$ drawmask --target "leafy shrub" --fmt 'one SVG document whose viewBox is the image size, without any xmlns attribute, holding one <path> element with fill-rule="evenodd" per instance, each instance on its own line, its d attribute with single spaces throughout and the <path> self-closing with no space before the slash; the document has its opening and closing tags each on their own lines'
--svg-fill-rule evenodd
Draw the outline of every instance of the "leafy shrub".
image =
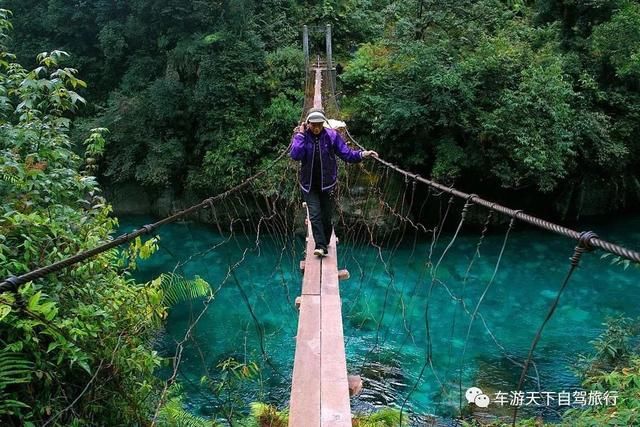
<svg viewBox="0 0 640 427">
<path fill-rule="evenodd" d="M 118 252 L 112 249 L 84 263 L 22 286 L 17 293 L 0 294 L 0 341 L 4 349 L 0 354 L 0 421 L 3 425 L 140 424 L 148 415 L 148 405 L 157 382 L 153 370 L 162 362 L 151 346 L 165 312 L 158 284 L 142 286 L 130 279 Z M 60 67 L 59 62 L 68 55 L 61 51 L 39 54 L 39 67 L 29 71 L 16 64 L 13 56 L 0 47 L 0 200 L 0 278 L 20 274 L 55 262 L 109 239 L 118 223 L 110 216 L 111 208 L 100 195 L 96 179 L 88 172 L 104 149 L 103 130 L 96 130 L 87 141 L 87 158 L 83 161 L 69 141 L 70 113 L 85 101 L 73 90 L 86 86 L 73 69 Z M 10 28 L 8 11 L 0 11 L 0 38 L 5 39 Z"/>
</svg>

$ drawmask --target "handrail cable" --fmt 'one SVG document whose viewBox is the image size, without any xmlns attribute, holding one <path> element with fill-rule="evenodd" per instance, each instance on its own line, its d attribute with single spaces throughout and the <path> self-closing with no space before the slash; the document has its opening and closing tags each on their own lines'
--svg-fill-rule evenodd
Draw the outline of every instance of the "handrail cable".
<svg viewBox="0 0 640 427">
<path fill-rule="evenodd" d="M 18 276 L 11 276 L 0 282 L 0 293 L 17 290 L 18 287 L 26 283 L 43 277 L 49 274 L 83 261 L 113 248 L 129 242 L 142 235 L 153 233 L 156 229 L 162 226 L 173 222 L 187 215 L 202 209 L 211 208 L 214 202 L 222 199 L 238 191 L 265 173 L 285 156 L 289 150 L 289 145 L 267 167 L 226 191 L 217 195 L 203 200 L 199 203 L 176 213 L 154 223 L 145 225 L 140 228 L 128 233 L 123 234 L 110 241 L 89 250 L 81 252 L 75 255 L 47 266 L 34 270 Z"/>
<path fill-rule="evenodd" d="M 199 203 L 154 223 L 145 225 L 137 229 L 130 233 L 126 233 L 117 237 L 113 240 L 105 243 L 87 251 L 82 252 L 70 257 L 52 264 L 26 273 L 18 276 L 10 276 L 4 279 L 0 284 L 0 293 L 17 290 L 18 287 L 30 281 L 35 280 L 49 274 L 83 261 L 113 248 L 129 242 L 142 235 L 150 234 L 158 228 L 162 226 L 173 222 L 182 217 L 199 210 L 213 207 L 213 202 L 221 199 L 239 190 L 263 174 L 284 157 L 289 150 L 290 144 L 286 149 L 282 151 L 274 161 L 264 169 L 258 172 L 241 183 L 224 192 L 212 197 L 205 199 Z M 308 70 L 304 71 L 304 87 L 305 93 L 308 82 Z M 305 111 L 304 100 L 300 122 L 304 119 Z"/>
<path fill-rule="evenodd" d="M 418 174 L 414 174 L 403 169 L 377 156 L 376 160 L 387 167 L 392 169 L 410 179 L 420 182 L 444 192 L 451 194 L 457 197 L 499 212 L 505 215 L 525 222 L 535 226 L 575 240 L 580 240 L 583 233 L 571 229 L 542 219 L 525 213 L 520 210 L 515 210 L 493 202 L 488 201 L 474 194 L 469 194 L 422 177 Z M 587 248 L 598 248 L 635 262 L 640 263 L 640 253 L 635 251 L 601 239 L 596 234 L 591 234 L 588 239 L 583 240 L 583 245 Z M 359 148 L 364 149 L 366 148 L 356 141 L 346 128 L 345 129 L 348 136 Z"/>
</svg>

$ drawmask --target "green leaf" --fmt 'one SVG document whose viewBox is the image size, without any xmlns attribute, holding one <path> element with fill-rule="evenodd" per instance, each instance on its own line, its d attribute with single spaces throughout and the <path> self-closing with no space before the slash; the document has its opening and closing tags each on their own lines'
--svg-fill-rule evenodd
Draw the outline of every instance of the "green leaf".
<svg viewBox="0 0 640 427">
<path fill-rule="evenodd" d="M 0 304 L 0 321 L 6 317 L 11 311 L 11 307 L 8 305 L 4 304 Z"/>
<path fill-rule="evenodd" d="M 197 298 L 206 297 L 210 297 L 212 293 L 210 285 L 204 280 L 197 276 L 193 280 L 188 280 L 176 274 L 169 273 L 160 275 L 160 287 L 163 292 L 163 304 L 170 307 L 178 304 L 181 302 L 188 301 Z"/>
<path fill-rule="evenodd" d="M 87 362 L 85 361 L 78 361 L 78 365 L 82 368 L 89 374 L 91 374 L 91 370 Z"/>
<path fill-rule="evenodd" d="M 220 32 L 215 32 L 217 33 L 210 34 L 206 36 L 203 38 L 203 42 L 208 45 L 210 45 L 219 41 L 223 39 L 223 34 Z"/>
<path fill-rule="evenodd" d="M 37 312 L 39 307 L 38 303 L 42 295 L 42 291 L 38 291 L 38 292 L 31 296 L 28 301 L 27 307 L 30 311 Z"/>
</svg>

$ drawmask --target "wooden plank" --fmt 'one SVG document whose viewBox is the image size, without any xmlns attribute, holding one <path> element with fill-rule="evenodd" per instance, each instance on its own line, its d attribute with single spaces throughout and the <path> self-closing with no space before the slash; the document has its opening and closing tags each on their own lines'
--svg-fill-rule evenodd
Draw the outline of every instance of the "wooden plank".
<svg viewBox="0 0 640 427">
<path fill-rule="evenodd" d="M 339 289 L 339 275 L 337 264 L 336 237 L 332 234 L 328 249 L 328 256 L 322 259 L 313 255 L 315 245 L 312 234 L 310 221 L 307 221 L 307 246 L 301 297 L 295 299 L 300 309 L 292 383 L 289 422 L 289 427 L 311 426 L 351 427 L 352 423 L 349 396 L 349 384 L 346 367 L 341 304 Z"/>
<path fill-rule="evenodd" d="M 320 259 L 308 259 L 305 263 L 304 272 L 304 276 L 302 279 L 302 295 L 320 295 L 320 280 L 321 268 Z"/>
<path fill-rule="evenodd" d="M 348 380 L 344 347 L 343 333 L 329 333 L 329 330 L 335 330 L 337 326 L 342 326 L 341 318 L 338 322 L 336 312 L 340 310 L 340 304 L 334 304 L 328 300 L 336 299 L 335 295 L 331 297 L 323 296 L 322 305 L 321 366 L 321 425 L 343 426 L 347 427 L 351 426 L 351 417 Z"/>
<path fill-rule="evenodd" d="M 337 253 L 334 234 L 332 234 L 328 248 L 328 255 L 322 259 L 322 286 L 321 295 L 339 295 L 339 289 L 337 263 Z"/>
<path fill-rule="evenodd" d="M 315 87 L 313 105 L 314 108 L 322 108 L 321 84 L 322 80 L 322 69 L 320 68 L 316 68 L 315 85 Z"/>
<path fill-rule="evenodd" d="M 310 221 L 307 221 L 307 236 L 306 259 L 300 263 L 304 263 L 304 272 L 301 296 L 296 299 L 300 312 L 296 342 L 291 392 L 289 426 L 293 427 L 304 426 L 321 426 L 321 420 L 321 327 L 321 300 L 320 294 L 321 260 L 313 255 L 315 244 L 312 235 Z"/>
<path fill-rule="evenodd" d="M 322 260 L 321 313 L 321 426 L 351 427 L 351 414 L 349 396 L 349 391 L 344 344 L 341 303 L 339 292 L 337 262 L 337 256 L 335 236 L 332 234 L 328 256 Z"/>
<path fill-rule="evenodd" d="M 321 262 L 321 259 L 312 254 L 315 248 L 315 242 L 312 235 L 310 220 L 307 226 L 308 239 L 306 249 L 306 258 L 304 262 L 304 269 L 305 267 L 302 286 L 302 295 L 320 295 Z"/>
<path fill-rule="evenodd" d="M 320 315 L 321 306 L 320 301 L 320 296 L 314 295 L 303 295 L 300 310 L 294 362 L 290 407 L 289 426 L 293 427 L 306 426 L 320 426 L 321 396 L 321 361 L 320 357 L 321 349 L 320 330 L 318 326 L 321 320 Z"/>
</svg>

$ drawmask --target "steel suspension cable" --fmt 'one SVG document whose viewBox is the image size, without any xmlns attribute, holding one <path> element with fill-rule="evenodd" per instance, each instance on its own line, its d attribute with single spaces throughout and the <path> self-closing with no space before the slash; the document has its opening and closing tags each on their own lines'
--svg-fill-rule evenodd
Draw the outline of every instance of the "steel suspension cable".
<svg viewBox="0 0 640 427">
<path fill-rule="evenodd" d="M 525 213 L 520 210 L 515 210 L 487 200 L 473 194 L 469 194 L 422 177 L 418 174 L 414 174 L 403 169 L 379 157 L 375 157 L 377 161 L 389 168 L 407 177 L 462 199 L 469 200 L 473 203 L 499 212 L 505 215 L 522 221 L 532 225 L 575 240 L 579 240 L 582 233 L 571 229 L 542 219 Z M 594 235 L 585 244 L 594 248 L 598 248 L 632 261 L 640 263 L 640 252 L 635 251 L 601 239 Z M 350 133 L 346 130 L 348 136 L 360 149 L 365 149 L 362 145 L 357 142 Z"/>
<path fill-rule="evenodd" d="M 521 390 L 525 380 L 529 365 L 533 359 L 533 354 L 540 339 L 543 331 L 545 327 L 554 314 L 562 295 L 581 259 L 583 253 L 593 250 L 589 243 L 592 238 L 597 236 L 591 232 L 586 232 L 581 234 L 578 243 L 570 260 L 571 262 L 570 268 L 554 300 L 551 305 L 545 318 L 537 331 L 535 336 L 532 341 L 518 384 L 516 392 Z M 515 426 L 517 418 L 518 408 L 516 404 L 513 415 L 512 425 Z"/>
<path fill-rule="evenodd" d="M 206 199 L 197 204 L 192 206 L 154 223 L 145 225 L 140 228 L 128 233 L 123 234 L 110 241 L 89 250 L 81 252 L 75 255 L 47 266 L 34 270 L 18 276 L 10 276 L 4 279 L 0 284 L 0 293 L 17 290 L 19 286 L 84 261 L 109 250 L 129 242 L 140 236 L 153 233 L 158 228 L 167 224 L 172 223 L 185 216 L 200 210 L 213 207 L 213 202 L 220 200 L 241 189 L 268 171 L 289 152 L 290 145 L 278 155 L 278 156 L 269 166 L 250 177 L 241 183 L 224 192 Z M 308 74 L 308 70 L 305 70 L 304 81 L 304 90 L 306 95 L 307 87 L 309 83 Z M 300 120 L 304 119 L 305 111 L 305 96 L 303 96 L 303 107 Z"/>
<path fill-rule="evenodd" d="M 140 228 L 128 233 L 123 234 L 110 241 L 91 249 L 52 264 L 29 272 L 18 276 L 11 276 L 0 282 L 0 293 L 17 290 L 18 287 L 26 283 L 43 277 L 51 273 L 56 272 L 93 257 L 108 250 L 129 242 L 140 236 L 153 233 L 158 228 L 164 225 L 174 222 L 183 217 L 202 209 L 211 208 L 214 202 L 218 201 L 242 189 L 259 177 L 263 175 L 284 157 L 289 152 L 289 146 L 278 155 L 274 161 L 264 169 L 224 192 L 206 199 L 197 204 L 192 206 L 154 223 L 145 225 Z"/>
</svg>

